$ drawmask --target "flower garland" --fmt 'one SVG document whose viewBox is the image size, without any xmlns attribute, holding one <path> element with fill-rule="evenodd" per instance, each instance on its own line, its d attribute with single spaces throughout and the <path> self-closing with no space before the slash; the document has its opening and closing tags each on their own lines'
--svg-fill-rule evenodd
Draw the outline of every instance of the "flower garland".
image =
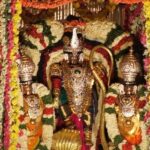
<svg viewBox="0 0 150 150">
<path fill-rule="evenodd" d="M 127 18 L 128 24 L 127 22 L 128 27 L 132 34 L 134 34 L 137 38 L 138 36 L 140 40 L 143 45 L 147 44 L 146 43 L 146 38 L 144 30 L 145 30 L 144 25 L 145 24 L 145 20 L 143 12 L 143 3 L 137 3 L 139 4 L 134 4 L 129 6 L 128 9 L 128 20 Z"/>
<path fill-rule="evenodd" d="M 6 1 L 2 0 L 1 2 L 0 0 L 0 11 L 1 9 L 0 14 L 0 33 L 1 49 L 1 57 L 2 61 L 1 68 L 2 66 L 1 70 L 0 79 L 3 79 L 0 82 L 1 86 L 0 87 L 0 149 L 2 149 L 3 145 L 2 136 L 3 138 L 3 115 L 4 109 L 3 107 L 5 98 L 4 97 L 5 86 L 6 80 L 7 68 L 6 69 L 7 63 L 6 57 L 7 53 L 7 40 L 6 35 L 7 35 L 6 31 L 6 27 L 7 21 L 5 13 L 4 14 L 6 7 Z"/>
<path fill-rule="evenodd" d="M 18 102 L 20 98 L 20 91 L 18 73 L 18 68 L 16 62 L 17 57 L 18 53 L 18 31 L 20 19 L 19 14 L 20 16 L 21 10 L 21 4 L 19 10 L 19 4 L 20 4 L 19 0 L 17 1 L 13 1 L 9 0 L 11 1 L 2 1 L 4 9 L 5 9 L 5 15 L 4 19 L 7 20 L 3 22 L 2 27 L 2 32 L 1 32 L 3 36 L 2 45 L 3 54 L 4 66 L 3 66 L 5 73 L 3 77 L 3 81 L 4 80 L 2 85 L 4 88 L 3 93 L 4 91 L 4 106 L 5 110 L 4 117 L 4 135 L 3 142 L 4 149 L 8 149 L 15 150 L 18 138 L 18 131 L 19 123 L 18 119 L 19 111 L 19 107 Z M 5 38 L 7 37 L 8 39 Z"/>
<path fill-rule="evenodd" d="M 18 103 L 20 96 L 20 90 L 18 74 L 18 68 L 16 62 L 15 62 L 17 58 L 16 56 L 18 53 L 18 38 L 19 30 L 18 32 L 19 27 L 21 10 L 21 5 L 19 1 L 20 0 L 15 1 L 11 2 L 11 8 L 10 6 L 12 18 L 13 19 L 9 20 L 7 27 L 8 31 L 8 50 L 7 57 L 8 63 L 6 81 L 7 81 L 5 85 L 5 119 L 4 138 L 4 147 L 7 149 L 15 150 L 18 138 L 19 124 L 18 118 L 19 114 L 19 107 Z"/>
<path fill-rule="evenodd" d="M 144 0 L 109 0 L 112 2 L 117 4 L 121 3 L 128 4 L 132 4 L 142 2 Z"/>
<path fill-rule="evenodd" d="M 43 101 L 44 105 L 44 109 L 42 119 L 43 126 L 42 127 L 42 136 L 40 140 L 38 145 L 37 145 L 36 149 L 41 150 L 45 149 L 50 150 L 51 148 L 52 140 L 54 125 L 54 117 L 53 102 L 50 94 L 48 89 L 42 84 L 38 83 L 32 83 L 32 90 L 34 94 L 38 94 L 39 96 Z M 24 116 L 23 105 L 22 106 L 21 113 L 19 118 L 21 123 L 20 126 L 19 140 L 17 146 L 18 149 L 28 149 L 27 146 L 27 130 Z"/>
<path fill-rule="evenodd" d="M 51 46 L 53 44 L 58 42 L 62 37 L 64 32 L 64 28 L 62 24 L 60 22 L 56 21 L 54 21 L 47 19 L 48 20 L 43 20 L 39 22 L 36 24 L 32 25 L 24 32 L 22 40 L 24 41 L 21 43 L 28 47 L 32 49 L 34 49 L 39 50 L 37 51 L 43 50 L 49 46 Z"/>
<path fill-rule="evenodd" d="M 122 51 L 123 51 L 129 47 L 133 45 L 133 43 L 130 34 L 122 30 L 120 26 L 118 26 L 112 22 L 105 20 L 107 21 L 94 21 L 87 23 L 86 28 L 85 26 L 85 31 L 84 33 L 86 38 L 93 41 L 94 40 L 99 42 L 103 44 L 107 47 L 111 49 L 112 49 L 113 53 L 117 56 Z"/>
<path fill-rule="evenodd" d="M 5 50 L 4 52 L 3 59 L 5 62 L 5 66 L 4 64 L 5 70 L 4 83 L 3 87 L 4 85 L 3 95 L 4 93 L 4 121 L 3 126 L 4 124 L 3 133 L 4 131 L 3 140 L 3 148 L 4 148 L 8 149 L 10 141 L 10 125 L 8 112 L 10 111 L 10 91 L 9 82 L 10 72 L 9 74 L 10 65 L 9 60 L 7 58 L 8 56 L 8 32 L 6 32 L 8 23 L 7 17 L 10 17 L 6 15 L 8 15 L 8 11 L 9 7 L 7 6 L 9 6 L 11 1 L 7 1 L 7 3 L 4 1 L 1 2 L 4 4 L 5 12 L 4 10 L 5 14 L 5 21 L 3 25 L 4 34 L 3 35 L 5 36 L 3 37 L 6 43 L 2 43 L 7 45 L 7 46 L 3 47 L 6 48 L 3 50 Z M 1 32 L 3 33 L 3 31 Z M 4 46 L 3 44 L 2 46 Z"/>
<path fill-rule="evenodd" d="M 116 149 L 125 150 L 129 150 L 127 149 L 134 150 L 132 149 L 141 150 L 147 150 L 148 148 L 149 143 L 146 134 L 146 127 L 144 123 L 144 118 L 143 118 L 145 111 L 144 109 L 143 109 L 146 103 L 146 99 L 145 90 L 146 90 L 143 86 L 139 86 L 138 89 L 138 94 L 140 98 L 139 99 L 139 108 L 140 118 L 140 122 L 142 133 L 142 142 L 138 145 L 132 145 L 130 144 L 122 137 L 118 128 L 117 122 L 117 118 L 115 109 L 115 105 L 117 97 L 119 93 L 120 89 L 122 89 L 123 85 L 118 83 L 113 83 L 108 90 L 108 92 L 106 96 L 105 103 L 105 109 L 106 127 L 108 132 L 108 136 L 109 136 L 111 141 L 116 148 Z"/>
<path fill-rule="evenodd" d="M 145 0 L 143 4 L 144 4 L 144 16 L 146 20 L 145 24 L 146 40 L 146 46 L 145 44 L 146 49 L 144 55 L 145 55 L 144 64 L 144 68 L 146 73 L 145 77 L 147 86 L 148 94 L 148 100 L 147 104 L 145 108 L 146 112 L 145 117 L 145 123 L 147 127 L 147 134 L 149 138 L 149 143 L 150 141 L 150 114 L 149 116 L 150 112 L 150 103 L 149 99 L 150 99 L 149 95 L 150 91 L 150 68 L 149 70 L 150 66 L 150 35 L 149 37 L 150 33 L 150 1 Z"/>
<path fill-rule="evenodd" d="M 44 2 L 38 1 L 40 2 L 33 0 L 29 0 L 31 1 L 25 0 L 21 0 L 23 6 L 26 7 L 30 7 L 40 9 L 48 9 L 52 8 L 50 9 L 58 7 L 62 5 L 64 5 L 68 3 L 73 2 L 73 0 L 53 0 L 51 3 L 51 0 L 49 0 Z"/>
<path fill-rule="evenodd" d="M 21 94 L 19 76 L 18 67 L 16 61 L 19 58 L 17 58 L 19 46 L 19 39 L 18 34 L 19 36 L 19 30 L 21 18 L 20 15 L 22 11 L 22 7 L 20 1 L 21 0 L 13 0 L 11 4 L 12 22 L 8 25 L 8 29 L 10 29 L 9 38 L 10 38 L 9 45 L 10 51 L 11 49 L 10 55 L 11 65 L 12 65 L 10 71 L 10 81 L 9 85 L 11 88 L 11 94 L 10 92 L 11 98 L 11 107 L 10 116 L 11 114 L 10 123 L 10 141 L 9 150 L 15 150 L 18 141 L 19 127 L 19 109 L 20 111 L 19 101 L 21 98 Z M 13 46 L 12 49 L 11 48 L 11 46 Z"/>
</svg>

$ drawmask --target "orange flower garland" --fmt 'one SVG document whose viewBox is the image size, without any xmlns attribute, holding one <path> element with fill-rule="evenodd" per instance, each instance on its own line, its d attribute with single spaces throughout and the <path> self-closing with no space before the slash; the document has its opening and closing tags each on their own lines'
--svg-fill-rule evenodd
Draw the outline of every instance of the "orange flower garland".
<svg viewBox="0 0 150 150">
<path fill-rule="evenodd" d="M 47 0 L 47 2 L 40 2 L 33 0 L 27 1 L 29 0 L 21 0 L 22 6 L 26 7 L 30 7 L 40 9 L 47 9 L 52 8 L 50 9 L 55 8 L 62 5 L 75 1 L 73 0 L 56 0 L 50 1 L 52 0 Z"/>
<path fill-rule="evenodd" d="M 117 4 L 121 3 L 128 4 L 132 4 L 142 2 L 144 0 L 111 0 L 112 3 L 117 3 Z"/>
</svg>

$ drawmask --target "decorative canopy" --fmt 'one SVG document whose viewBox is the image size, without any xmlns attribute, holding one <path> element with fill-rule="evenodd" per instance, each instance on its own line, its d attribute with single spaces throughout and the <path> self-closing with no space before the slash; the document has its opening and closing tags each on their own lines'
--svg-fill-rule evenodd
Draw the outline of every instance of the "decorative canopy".
<svg viewBox="0 0 150 150">
<path fill-rule="evenodd" d="M 73 0 L 29 0 L 31 1 L 27 0 L 21 0 L 23 6 L 26 7 L 30 7 L 40 9 L 44 9 L 55 8 L 62 5 L 75 1 Z"/>
<path fill-rule="evenodd" d="M 142 2 L 144 0 L 111 0 L 111 2 L 119 4 L 118 3 L 128 4 L 132 4 Z"/>
</svg>

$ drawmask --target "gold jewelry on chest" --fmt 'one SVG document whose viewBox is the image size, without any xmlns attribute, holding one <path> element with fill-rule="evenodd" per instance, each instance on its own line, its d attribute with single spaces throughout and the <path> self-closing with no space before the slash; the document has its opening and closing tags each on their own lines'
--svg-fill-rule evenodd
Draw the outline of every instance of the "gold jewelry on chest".
<svg viewBox="0 0 150 150">
<path fill-rule="evenodd" d="M 42 115 L 43 111 L 43 106 L 44 108 L 42 101 L 37 94 L 29 94 L 31 95 L 26 95 L 25 98 L 24 105 L 26 114 L 29 116 L 30 120 L 30 121 L 34 121 Z"/>
<path fill-rule="evenodd" d="M 80 66 L 75 66 L 71 67 L 67 64 L 64 63 L 63 66 L 63 77 L 64 85 L 63 85 L 65 89 L 67 94 L 68 100 L 69 105 L 73 113 L 75 113 L 79 115 L 79 116 L 83 114 L 87 110 L 91 103 L 92 97 L 92 88 L 94 80 L 92 73 L 89 68 L 88 65 Z"/>
<path fill-rule="evenodd" d="M 132 93 L 130 94 L 119 94 L 118 97 L 118 106 L 116 106 L 116 111 L 118 115 L 118 126 L 120 130 L 120 132 L 124 137 L 128 136 L 133 135 L 139 131 L 140 127 L 140 117 L 138 109 L 138 98 L 136 93 Z"/>
</svg>

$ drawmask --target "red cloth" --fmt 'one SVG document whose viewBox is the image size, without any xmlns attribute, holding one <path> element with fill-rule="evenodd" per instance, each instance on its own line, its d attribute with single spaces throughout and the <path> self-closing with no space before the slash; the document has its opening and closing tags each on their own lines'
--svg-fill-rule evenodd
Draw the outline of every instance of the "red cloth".
<svg viewBox="0 0 150 150">
<path fill-rule="evenodd" d="M 79 118 L 76 114 L 72 114 L 70 118 L 73 122 L 74 123 L 75 123 L 77 129 L 79 130 L 81 139 L 82 141 L 82 145 L 81 150 L 89 150 L 90 148 L 86 145 L 84 132 L 83 125 L 83 120 L 82 122 L 81 118 Z"/>
</svg>

